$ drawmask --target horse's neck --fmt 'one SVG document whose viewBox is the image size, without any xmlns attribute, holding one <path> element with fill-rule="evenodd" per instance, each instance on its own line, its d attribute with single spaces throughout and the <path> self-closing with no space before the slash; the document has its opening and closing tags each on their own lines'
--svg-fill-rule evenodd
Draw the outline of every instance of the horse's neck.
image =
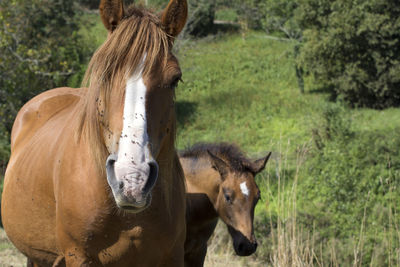
<svg viewBox="0 0 400 267">
<path fill-rule="evenodd" d="M 159 175 L 157 184 L 155 189 L 160 191 L 160 197 L 165 205 L 167 210 L 175 209 L 172 202 L 178 192 L 182 193 L 182 199 L 184 199 L 185 190 L 184 175 L 175 149 L 172 142 L 162 148 L 156 160 L 159 166 Z M 152 198 L 157 198 L 156 193 L 154 193 Z"/>
<path fill-rule="evenodd" d="M 214 169 L 212 167 L 208 159 L 206 158 L 201 158 L 197 159 L 191 158 L 181 158 L 180 160 L 184 171 L 187 187 L 187 193 L 199 193 L 207 195 L 212 204 L 215 206 L 216 200 L 218 195 L 219 181 L 220 177 L 218 172 Z"/>
</svg>

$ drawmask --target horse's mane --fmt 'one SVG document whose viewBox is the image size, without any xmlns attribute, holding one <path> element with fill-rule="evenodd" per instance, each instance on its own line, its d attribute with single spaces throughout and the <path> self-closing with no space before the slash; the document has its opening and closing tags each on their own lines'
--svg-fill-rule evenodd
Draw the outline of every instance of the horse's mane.
<svg viewBox="0 0 400 267">
<path fill-rule="evenodd" d="M 118 96 L 119 102 L 118 104 L 123 105 L 126 82 L 137 69 L 139 65 L 143 63 L 143 75 L 147 75 L 155 64 L 165 64 L 169 48 L 169 40 L 167 34 L 163 31 L 160 19 L 149 11 L 141 7 L 130 6 L 125 13 L 124 17 L 117 27 L 105 42 L 95 53 L 91 59 L 83 81 L 82 85 L 88 87 L 86 96 L 82 98 L 82 106 L 79 125 L 78 136 L 86 135 L 88 141 L 92 150 L 95 161 L 99 164 L 99 170 L 104 170 L 104 164 L 107 150 L 104 144 L 103 135 L 100 124 L 107 129 L 109 99 L 112 94 Z M 98 111 L 99 101 L 102 101 L 101 105 L 105 107 L 104 110 Z"/>
<path fill-rule="evenodd" d="M 238 146 L 232 143 L 197 143 L 191 147 L 179 152 L 179 156 L 183 158 L 193 158 L 197 159 L 206 157 L 206 159 L 210 157 L 207 150 L 224 160 L 230 167 L 233 170 L 237 172 L 244 172 L 248 170 L 246 166 L 251 166 L 252 163 L 240 149 Z"/>
</svg>

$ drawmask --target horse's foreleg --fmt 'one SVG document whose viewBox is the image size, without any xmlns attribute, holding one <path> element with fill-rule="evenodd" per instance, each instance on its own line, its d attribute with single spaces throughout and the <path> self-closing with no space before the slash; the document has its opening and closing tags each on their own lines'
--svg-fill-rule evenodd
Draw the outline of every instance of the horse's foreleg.
<svg viewBox="0 0 400 267">
<path fill-rule="evenodd" d="M 65 257 L 63 256 L 58 256 L 54 263 L 53 262 L 53 266 L 51 267 L 65 267 L 66 265 L 65 261 Z"/>
<path fill-rule="evenodd" d="M 102 266 L 101 263 L 87 256 L 86 253 L 82 252 L 75 248 L 71 250 L 67 250 L 65 254 L 65 266 L 68 267 L 73 267 L 77 266 L 84 267 L 95 267 Z"/>
<path fill-rule="evenodd" d="M 161 265 L 161 266 L 166 267 L 184 267 L 184 246 L 186 235 L 186 229 L 182 231 L 179 237 L 169 255 L 167 255 L 165 260 L 164 261 Z"/>
</svg>

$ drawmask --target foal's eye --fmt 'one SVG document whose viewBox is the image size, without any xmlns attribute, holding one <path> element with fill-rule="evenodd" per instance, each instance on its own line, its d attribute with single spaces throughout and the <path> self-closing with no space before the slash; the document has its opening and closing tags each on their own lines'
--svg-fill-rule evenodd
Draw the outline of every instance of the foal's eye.
<svg viewBox="0 0 400 267">
<path fill-rule="evenodd" d="M 229 202 L 227 203 L 232 204 L 233 200 L 231 196 L 232 195 L 227 194 L 224 194 L 224 195 L 226 202 Z"/>
<path fill-rule="evenodd" d="M 222 191 L 226 202 L 230 204 L 232 204 L 234 199 L 234 194 L 233 190 L 227 188 L 223 188 L 223 191 Z"/>
</svg>

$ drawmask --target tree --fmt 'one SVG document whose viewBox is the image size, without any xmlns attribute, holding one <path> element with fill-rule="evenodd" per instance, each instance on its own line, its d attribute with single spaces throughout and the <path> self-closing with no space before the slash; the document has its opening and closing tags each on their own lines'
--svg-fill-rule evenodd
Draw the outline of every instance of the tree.
<svg viewBox="0 0 400 267">
<path fill-rule="evenodd" d="M 382 108 L 400 105 L 400 6 L 396 0 L 357 0 L 353 1 L 347 0 L 299 0 L 299 11 L 298 16 L 299 24 L 303 29 L 304 44 L 301 49 L 301 63 L 320 83 L 322 87 L 331 92 L 334 97 L 344 100 L 354 106 L 361 106 L 377 108 Z"/>
<path fill-rule="evenodd" d="M 30 1 L 16 0 L 0 1 L 0 125 L 0 145 L 0 160 L 8 156 L 7 147 L 9 134 L 16 115 L 21 106 L 31 98 L 41 92 L 59 86 L 66 86 L 69 78 L 80 69 L 80 65 L 85 62 L 88 51 L 80 41 L 79 35 L 77 34 L 78 26 L 75 20 L 75 10 L 73 1 L 67 0 L 34 0 Z"/>
<path fill-rule="evenodd" d="M 207 35 L 209 33 L 213 30 L 216 3 L 215 0 L 194 0 L 189 2 L 189 10 L 190 14 L 188 18 L 187 24 L 185 28 L 185 34 L 198 37 Z"/>
</svg>

